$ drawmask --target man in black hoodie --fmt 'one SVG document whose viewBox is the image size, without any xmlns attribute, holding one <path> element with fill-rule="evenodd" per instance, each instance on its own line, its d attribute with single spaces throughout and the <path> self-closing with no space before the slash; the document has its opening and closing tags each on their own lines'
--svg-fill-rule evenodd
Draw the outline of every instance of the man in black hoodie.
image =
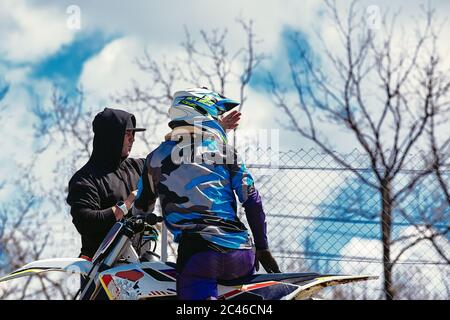
<svg viewBox="0 0 450 320">
<path fill-rule="evenodd" d="M 136 128 L 136 119 L 134 115 L 122 110 L 106 108 L 94 117 L 93 125 L 94 137 L 92 155 L 86 164 L 74 174 L 69 183 L 67 202 L 71 207 L 71 213 L 75 227 L 81 235 L 82 247 L 80 257 L 91 260 L 106 235 L 115 222 L 121 219 L 131 207 L 137 192 L 138 182 L 143 171 L 145 159 L 138 159 L 128 158 L 134 141 L 134 132 L 146 130 L 144 128 Z M 231 130 L 236 128 L 240 119 L 241 112 L 234 111 L 218 121 L 225 130 Z"/>
<path fill-rule="evenodd" d="M 136 131 L 142 131 L 146 129 L 136 127 L 136 119 L 134 115 L 122 110 L 105 108 L 102 112 L 98 113 L 93 122 L 94 139 L 92 155 L 86 164 L 74 174 L 69 183 L 67 202 L 71 207 L 71 213 L 75 227 L 81 235 L 82 246 L 80 257 L 91 259 L 107 233 L 114 223 L 126 215 L 134 200 L 139 179 L 142 173 L 145 159 L 138 159 L 128 158 L 134 141 L 134 135 Z"/>
</svg>

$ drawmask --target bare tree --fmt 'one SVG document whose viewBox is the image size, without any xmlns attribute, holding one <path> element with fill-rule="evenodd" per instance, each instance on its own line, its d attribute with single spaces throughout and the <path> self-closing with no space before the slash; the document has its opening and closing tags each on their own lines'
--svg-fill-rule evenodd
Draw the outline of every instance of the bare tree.
<svg viewBox="0 0 450 320">
<path fill-rule="evenodd" d="M 34 165 L 35 156 L 29 164 L 23 165 L 15 164 L 16 168 L 10 176 L 2 176 L 0 183 L 0 190 L 7 188 L 5 197 L 3 201 L 0 205 L 0 273 L 2 276 L 11 271 L 22 266 L 31 261 L 39 258 L 48 243 L 49 235 L 45 230 L 38 232 L 43 224 L 45 217 L 40 207 L 42 199 L 37 194 L 35 190 L 40 188 L 36 185 L 36 180 L 32 173 Z M 33 297 L 37 296 L 36 290 L 42 290 L 51 291 L 55 287 L 44 285 L 35 287 L 35 289 L 28 290 L 32 279 L 28 279 L 21 283 L 20 287 L 16 285 L 4 284 L 0 287 L 0 299 L 17 298 L 22 298 L 26 295 Z M 0 90 L 0 101 L 5 97 L 9 89 L 9 85 L 2 82 Z M 7 106 L 3 103 L 0 107 L 0 119 Z"/>
<path fill-rule="evenodd" d="M 79 164 L 90 156 L 92 135 L 90 125 L 94 111 L 83 107 L 84 95 L 80 88 L 75 98 L 70 98 L 54 87 L 49 105 L 42 104 L 38 102 L 33 106 L 32 111 L 38 120 L 35 124 L 35 138 L 40 144 L 29 164 L 24 164 L 16 169 L 9 182 L 2 182 L 22 191 L 19 197 L 15 197 L 0 206 L 0 246 L 4 259 L 5 264 L 1 266 L 2 274 L 11 271 L 35 260 L 41 259 L 45 249 L 48 253 L 57 248 L 56 243 L 61 243 L 61 239 L 55 240 L 58 235 L 52 234 L 51 225 L 48 221 L 61 212 L 67 211 L 65 204 L 67 181 Z M 71 297 L 70 289 L 47 274 L 40 275 L 22 280 L 13 280 L 17 285 L 2 287 L 0 294 L 1 298 L 29 299 L 52 298 L 59 297 L 63 299 Z M 42 185 L 40 178 L 33 173 L 36 164 L 47 151 L 52 152 L 51 148 L 66 151 L 61 158 L 55 158 L 54 179 L 49 187 Z"/>
<path fill-rule="evenodd" d="M 447 109 L 443 109 L 440 113 L 442 116 L 440 120 L 433 118 L 430 120 L 429 133 L 429 143 L 434 166 L 434 173 L 439 184 L 445 196 L 446 203 L 450 206 L 450 186 L 448 182 L 449 181 L 448 177 L 446 178 L 450 173 L 450 136 L 449 136 L 441 142 L 438 142 L 436 128 L 440 123 L 445 125 L 448 120 L 450 112 L 450 108 L 447 104 Z M 433 105 L 434 108 L 441 107 L 443 106 L 437 106 Z"/>
<path fill-rule="evenodd" d="M 298 56 L 289 61 L 292 81 L 298 100 L 294 105 L 289 104 L 286 94 L 286 88 L 282 88 L 273 76 L 269 77 L 272 95 L 277 106 L 284 111 L 290 121 L 289 128 L 313 142 L 332 157 L 337 163 L 353 172 L 362 182 L 379 192 L 381 201 L 380 223 L 383 247 L 384 288 L 386 299 L 394 299 L 395 292 L 391 277 L 395 261 L 391 254 L 393 218 L 394 209 L 405 195 L 410 191 L 425 177 L 435 170 L 435 159 L 424 153 L 422 169 L 410 175 L 410 181 L 403 185 L 399 183 L 401 172 L 407 167 L 407 159 L 411 152 L 418 149 L 425 140 L 427 130 L 433 130 L 434 121 L 448 106 L 450 83 L 448 72 L 444 70 L 436 46 L 439 34 L 436 27 L 435 12 L 431 9 L 424 9 L 424 28 L 417 27 L 417 38 L 413 45 L 404 50 L 392 43 L 399 32 L 396 22 L 398 14 L 391 15 L 386 12 L 381 18 L 381 31 L 375 32 L 369 27 L 363 10 L 359 10 L 355 0 L 351 3 L 346 17 L 341 16 L 334 1 L 325 1 L 327 12 L 337 31 L 344 54 L 340 55 L 335 48 L 331 48 L 321 39 L 325 55 L 322 64 L 330 68 L 326 71 L 317 64 L 318 60 L 312 53 L 299 32 L 290 38 Z M 318 129 L 319 123 L 331 123 L 345 129 L 354 136 L 354 141 L 366 154 L 370 165 L 371 177 L 358 171 L 354 166 L 337 153 Z M 435 145 L 437 155 L 448 154 L 448 141 L 442 145 Z"/>
<path fill-rule="evenodd" d="M 36 153 L 52 152 L 54 150 L 65 150 L 58 156 L 55 152 L 54 161 L 54 179 L 53 184 L 47 191 L 48 198 L 51 199 L 54 206 L 54 212 L 68 212 L 65 203 L 68 181 L 75 171 L 89 159 L 92 151 L 92 144 L 93 134 L 91 124 L 95 115 L 99 110 L 85 105 L 85 99 L 83 87 L 78 88 L 75 95 L 70 96 L 54 85 L 50 100 L 46 103 L 38 103 L 34 105 L 32 111 L 37 120 L 34 128 L 36 141 L 40 141 L 40 148 Z"/>
<path fill-rule="evenodd" d="M 32 170 L 33 165 L 25 165 L 17 168 L 18 175 L 11 177 L 10 181 L 5 182 L 4 185 L 9 185 L 21 192 L 11 192 L 8 200 L 0 205 L 0 247 L 1 257 L 0 268 L 2 275 L 19 268 L 32 261 L 40 259 L 44 250 L 48 248 L 49 242 L 52 238 L 48 229 L 44 227 L 46 224 L 46 218 L 42 205 L 43 199 L 42 195 L 38 195 L 35 191 L 41 189 L 37 178 L 33 175 Z M 34 299 L 39 298 L 41 293 L 47 295 L 51 293 L 55 295 L 57 290 L 63 297 L 66 293 L 58 283 L 50 283 L 46 275 L 39 275 L 38 280 L 32 277 L 22 280 L 13 280 L 0 286 L 0 299 L 21 299 L 30 298 Z"/>
<path fill-rule="evenodd" d="M 228 49 L 230 45 L 227 41 L 228 29 L 213 29 L 209 31 L 200 30 L 200 41 L 196 41 L 189 30 L 185 26 L 185 39 L 181 44 L 185 55 L 168 62 L 164 59 L 160 61 L 155 60 L 148 52 L 144 52 L 143 56 L 135 59 L 135 62 L 143 72 L 149 76 L 149 83 L 142 84 L 134 81 L 132 87 L 124 92 L 115 94 L 113 98 L 116 103 L 131 105 L 138 111 L 139 115 L 147 129 L 146 135 L 142 135 L 145 145 L 152 147 L 156 144 L 154 131 L 157 124 L 168 120 L 167 110 L 171 103 L 173 93 L 183 87 L 205 87 L 225 95 L 229 94 L 229 87 L 233 84 L 239 86 L 240 112 L 246 100 L 246 90 L 257 67 L 266 56 L 258 52 L 257 46 L 260 41 L 255 35 L 253 21 L 240 18 L 236 21 L 242 28 L 245 38 L 245 43 L 232 54 Z"/>
</svg>

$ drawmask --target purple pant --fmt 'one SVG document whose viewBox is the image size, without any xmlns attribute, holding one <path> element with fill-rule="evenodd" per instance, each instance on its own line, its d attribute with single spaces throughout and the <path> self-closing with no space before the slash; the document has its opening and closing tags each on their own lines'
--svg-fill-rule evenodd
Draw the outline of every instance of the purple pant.
<svg viewBox="0 0 450 320">
<path fill-rule="evenodd" d="M 178 276 L 177 283 L 177 290 L 178 298 L 182 300 L 197 300 L 214 299 L 218 297 L 217 280 L 231 280 L 253 274 L 254 268 L 255 256 L 253 250 L 248 250 L 235 250 L 224 253 L 220 253 L 213 250 L 203 251 L 195 254 L 191 256 Z"/>
</svg>

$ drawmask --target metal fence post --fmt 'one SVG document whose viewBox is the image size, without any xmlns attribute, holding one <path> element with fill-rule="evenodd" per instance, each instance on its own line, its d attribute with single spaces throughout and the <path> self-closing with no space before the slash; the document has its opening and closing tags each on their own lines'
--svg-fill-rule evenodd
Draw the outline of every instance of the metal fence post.
<svg viewBox="0 0 450 320">
<path fill-rule="evenodd" d="M 165 225 L 166 224 L 162 224 L 162 229 L 161 248 L 161 258 L 163 262 L 169 261 L 168 260 L 168 236 L 167 229 Z"/>
</svg>

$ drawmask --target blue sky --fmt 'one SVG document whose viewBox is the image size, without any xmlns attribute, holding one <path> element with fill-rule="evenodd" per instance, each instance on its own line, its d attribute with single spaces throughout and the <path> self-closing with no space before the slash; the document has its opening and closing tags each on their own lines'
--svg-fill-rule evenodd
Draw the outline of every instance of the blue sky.
<svg viewBox="0 0 450 320">
<path fill-rule="evenodd" d="M 0 102 L 3 99 L 8 92 L 9 88 L 9 84 L 3 79 L 0 79 Z"/>
<path fill-rule="evenodd" d="M 285 25 L 281 31 L 279 40 L 280 44 L 276 46 L 274 51 L 272 52 L 269 60 L 264 67 L 257 69 L 249 85 L 254 89 L 264 93 L 267 92 L 267 78 L 269 73 L 276 78 L 280 85 L 288 88 L 292 88 L 291 77 L 289 66 L 289 63 L 302 64 L 302 60 L 299 55 L 297 45 L 294 45 L 293 39 L 296 39 L 296 44 L 309 55 L 318 57 L 313 50 L 309 42 L 307 34 L 300 29 L 290 25 Z"/>
<path fill-rule="evenodd" d="M 126 5 L 119 1 L 19 1 L 8 3 L 9 14 L 0 25 L 0 35 L 4 40 L 0 48 L 3 57 L 0 61 L 0 71 L 10 84 L 11 99 L 17 101 L 14 96 L 15 88 L 26 88 L 32 97 L 38 96 L 45 102 L 52 84 L 56 84 L 69 93 L 80 84 L 90 93 L 90 104 L 106 104 L 111 93 L 130 88 L 131 79 L 141 79 L 141 75 L 132 65 L 132 60 L 143 53 L 144 48 L 149 49 L 151 54 L 158 59 L 165 56 L 170 58 L 180 54 L 182 50 L 180 45 L 184 38 L 184 26 L 195 35 L 200 29 L 227 28 L 230 51 L 242 45 L 242 34 L 234 20 L 238 17 L 254 19 L 255 33 L 259 41 L 258 49 L 269 58 L 256 71 L 249 88 L 249 113 L 257 118 L 243 117 L 243 127 L 270 128 L 282 129 L 278 123 L 285 121 L 283 115 L 273 108 L 267 90 L 266 76 L 269 71 L 283 84 L 291 87 L 288 60 L 299 62 L 289 37 L 299 34 L 301 44 L 319 61 L 322 52 L 319 50 L 315 32 L 319 31 L 332 46 L 336 39 L 328 39 L 328 23 L 323 14 L 323 3 L 319 1 L 286 1 L 282 7 L 277 1 L 265 1 L 263 5 L 257 1 L 247 1 L 243 3 L 233 0 L 226 3 L 218 2 L 213 5 L 208 1 L 198 0 L 187 3 L 180 1 L 169 1 L 157 4 L 138 0 Z M 312 147 L 311 143 L 291 133 L 283 131 L 287 139 L 281 139 L 282 148 Z M 71 29 L 66 26 L 70 15 L 66 11 L 71 4 L 80 8 L 81 29 Z M 402 19 L 406 21 L 411 13 L 416 15 L 421 1 L 403 8 Z M 402 1 L 376 1 L 376 5 L 383 9 L 401 7 Z M 351 151 L 355 146 L 345 143 L 346 138 L 335 140 L 336 147 Z M 330 137 L 345 137 L 341 131 L 328 127 Z M 449 6 L 441 1 L 432 1 L 438 7 L 444 9 Z M 373 3 L 369 1 L 361 1 L 362 10 Z M 347 6 L 346 1 L 337 1 L 341 10 Z M 27 114 L 29 106 L 21 106 Z"/>
<path fill-rule="evenodd" d="M 156 59 L 177 57 L 182 51 L 180 44 L 184 38 L 184 27 L 188 28 L 195 36 L 200 29 L 227 28 L 230 52 L 242 46 L 242 34 L 234 19 L 238 17 L 253 19 L 260 52 L 268 57 L 256 71 L 249 88 L 247 106 L 242 119 L 242 127 L 281 129 L 281 149 L 310 148 L 312 144 L 280 126 L 286 120 L 280 112 L 272 106 L 267 90 L 266 76 L 269 71 L 283 84 L 289 87 L 290 79 L 288 60 L 300 63 L 290 40 L 291 35 L 298 34 L 301 44 L 319 61 L 322 53 L 318 46 L 315 32 L 320 31 L 330 45 L 335 45 L 335 39 L 327 38 L 329 26 L 323 14 L 323 3 L 319 1 L 285 1 L 282 6 L 276 1 L 241 1 L 234 0 L 212 4 L 208 1 L 198 0 L 187 3 L 182 1 L 169 1 L 157 4 L 144 1 L 134 1 L 126 5 L 119 1 L 36 1 L 18 0 L 1 2 L 0 7 L 0 57 L 0 83 L 6 83 L 0 90 L 0 97 L 8 108 L 9 124 L 3 128 L 7 149 L 11 148 L 16 156 L 20 154 L 13 145 L 19 145 L 23 148 L 33 148 L 33 126 L 36 121 L 31 112 L 34 104 L 45 105 L 48 101 L 52 86 L 57 85 L 70 95 L 78 85 L 83 85 L 87 93 L 89 105 L 100 109 L 108 103 L 111 93 L 130 88 L 131 79 L 143 80 L 142 74 L 132 62 L 146 48 Z M 352 150 L 356 146 L 341 132 L 329 126 L 321 129 L 332 138 L 337 149 Z M 69 29 L 66 23 L 70 17 L 66 10 L 71 4 L 80 8 L 81 29 Z M 401 20 L 411 24 L 410 16 L 418 13 L 420 0 L 402 8 Z M 401 7 L 402 1 L 375 1 L 381 10 Z M 442 15 L 450 5 L 444 1 L 432 1 Z M 373 1 L 361 1 L 361 9 L 373 5 Z M 341 10 L 347 6 L 347 1 L 337 1 Z M 13 130 L 18 127 L 23 128 L 18 138 Z M 237 93 L 235 84 L 231 94 Z M 20 139 L 20 143 L 12 143 L 16 139 Z M 5 164 L 4 171 L 11 166 Z"/>
<path fill-rule="evenodd" d="M 30 81 L 45 79 L 50 81 L 68 93 L 72 93 L 78 84 L 84 63 L 91 58 L 99 53 L 103 49 L 105 45 L 117 37 L 110 35 L 106 36 L 99 32 L 91 33 L 80 33 L 75 36 L 72 42 L 64 45 L 55 53 L 46 57 L 42 60 L 34 64 L 30 77 Z"/>
</svg>

